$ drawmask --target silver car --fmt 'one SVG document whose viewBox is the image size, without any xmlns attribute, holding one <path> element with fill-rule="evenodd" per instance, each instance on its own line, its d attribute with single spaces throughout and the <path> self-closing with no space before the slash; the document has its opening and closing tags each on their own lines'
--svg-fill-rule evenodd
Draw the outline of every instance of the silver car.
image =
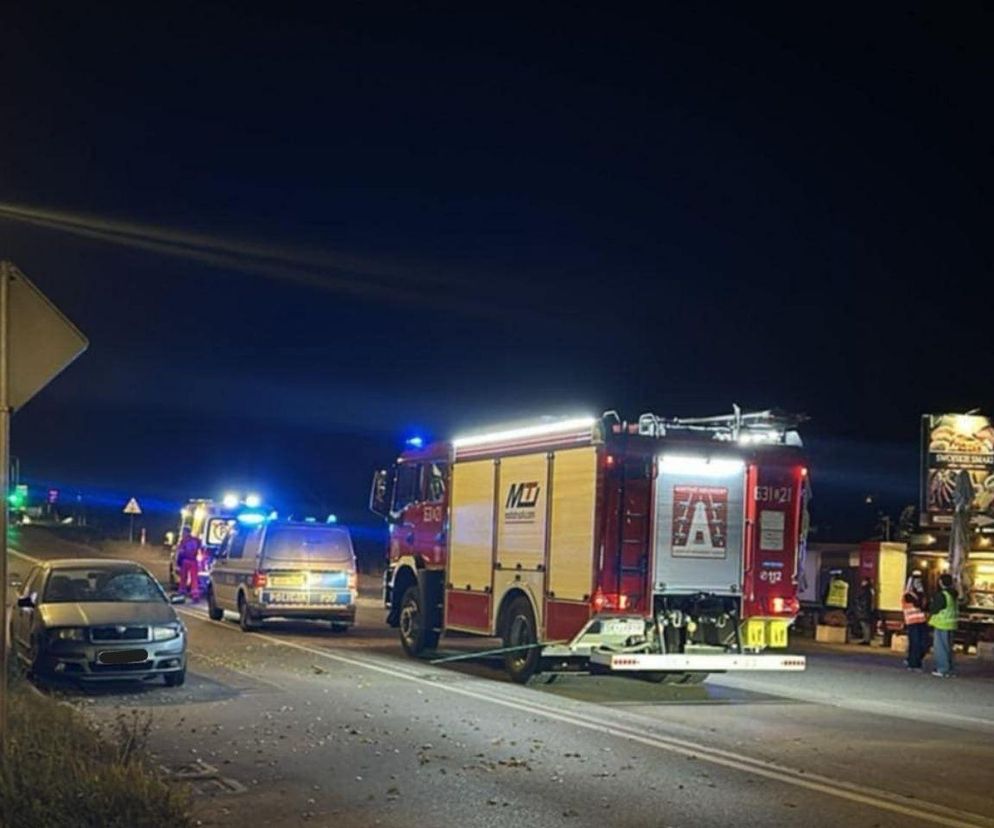
<svg viewBox="0 0 994 828">
<path fill-rule="evenodd" d="M 59 676 L 85 681 L 163 678 L 167 686 L 180 686 L 185 682 L 187 631 L 160 585 L 144 567 L 131 561 L 68 559 L 43 562 L 30 572 L 11 617 L 10 636 L 14 656 L 25 670 L 36 675 Z"/>
</svg>

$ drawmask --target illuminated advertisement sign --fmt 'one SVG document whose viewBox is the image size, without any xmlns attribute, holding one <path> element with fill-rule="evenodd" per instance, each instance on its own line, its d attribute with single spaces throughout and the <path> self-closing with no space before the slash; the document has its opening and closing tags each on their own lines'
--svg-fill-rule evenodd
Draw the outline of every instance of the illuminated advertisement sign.
<svg viewBox="0 0 994 828">
<path fill-rule="evenodd" d="M 994 428 L 990 418 L 981 415 L 933 414 L 922 417 L 922 457 L 920 511 L 920 524 L 926 527 L 947 526 L 951 524 L 955 509 L 954 494 L 960 470 L 966 470 L 970 477 L 974 490 L 972 522 L 977 525 L 994 525 Z"/>
</svg>

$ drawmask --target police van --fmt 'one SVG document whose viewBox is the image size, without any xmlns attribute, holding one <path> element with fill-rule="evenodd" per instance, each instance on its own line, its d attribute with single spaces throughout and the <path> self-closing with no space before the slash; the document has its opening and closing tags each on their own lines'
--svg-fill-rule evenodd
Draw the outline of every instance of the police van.
<svg viewBox="0 0 994 828">
<path fill-rule="evenodd" d="M 212 620 L 222 620 L 226 611 L 238 614 L 241 629 L 250 631 L 269 618 L 329 620 L 334 631 L 344 631 L 355 622 L 357 591 L 356 560 L 349 530 L 343 526 L 306 522 L 258 520 L 255 524 L 240 518 L 237 525 L 227 536 L 211 574 L 207 589 L 208 614 Z"/>
</svg>

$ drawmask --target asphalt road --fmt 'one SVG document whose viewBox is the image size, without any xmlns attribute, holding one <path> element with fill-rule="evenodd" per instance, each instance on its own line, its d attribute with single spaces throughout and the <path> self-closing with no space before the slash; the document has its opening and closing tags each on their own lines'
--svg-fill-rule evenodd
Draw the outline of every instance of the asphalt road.
<svg viewBox="0 0 994 828">
<path fill-rule="evenodd" d="M 829 826 L 994 825 L 994 667 L 963 658 L 961 678 L 944 680 L 904 671 L 898 656 L 876 650 L 798 645 L 810 655 L 807 674 L 714 676 L 700 688 L 666 688 L 631 679 L 576 677 L 521 688 L 504 680 L 495 662 L 433 664 L 404 658 L 393 630 L 385 628 L 373 581 L 365 580 L 357 629 L 341 636 L 320 625 L 274 622 L 259 633 L 243 634 L 233 621 L 210 622 L 202 605 L 181 608 L 190 632 L 191 656 L 187 686 L 176 689 L 125 684 L 87 690 L 49 687 L 112 731 L 119 716 L 151 717 L 150 748 L 163 767 L 194 785 L 196 817 L 204 825 L 276 825 L 643 826 Z M 18 535 L 11 570 L 25 571 L 27 558 L 95 553 L 37 531 Z M 488 642 L 464 638 L 442 641 L 444 654 L 472 651 Z M 153 550 L 140 555 L 162 574 L 166 559 Z"/>
</svg>

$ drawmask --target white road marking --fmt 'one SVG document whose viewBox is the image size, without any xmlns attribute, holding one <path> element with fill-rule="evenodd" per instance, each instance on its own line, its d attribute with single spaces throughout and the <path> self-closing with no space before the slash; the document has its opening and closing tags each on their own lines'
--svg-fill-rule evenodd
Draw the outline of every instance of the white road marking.
<svg viewBox="0 0 994 828">
<path fill-rule="evenodd" d="M 464 687 L 443 684 L 402 669 L 278 638 L 261 633 L 252 633 L 255 637 L 277 645 L 319 657 L 427 686 L 432 688 L 560 722 L 753 775 L 934 824 L 962 828 L 994 827 L 994 820 L 984 816 L 813 773 L 802 773 L 780 765 L 682 739 L 641 733 L 616 724 L 597 719 L 586 713 L 582 716 L 550 708 L 534 702 L 508 699 Z M 186 610 L 177 610 L 205 623 L 236 631 L 233 627 L 222 622 L 213 622 L 202 615 Z"/>
</svg>

